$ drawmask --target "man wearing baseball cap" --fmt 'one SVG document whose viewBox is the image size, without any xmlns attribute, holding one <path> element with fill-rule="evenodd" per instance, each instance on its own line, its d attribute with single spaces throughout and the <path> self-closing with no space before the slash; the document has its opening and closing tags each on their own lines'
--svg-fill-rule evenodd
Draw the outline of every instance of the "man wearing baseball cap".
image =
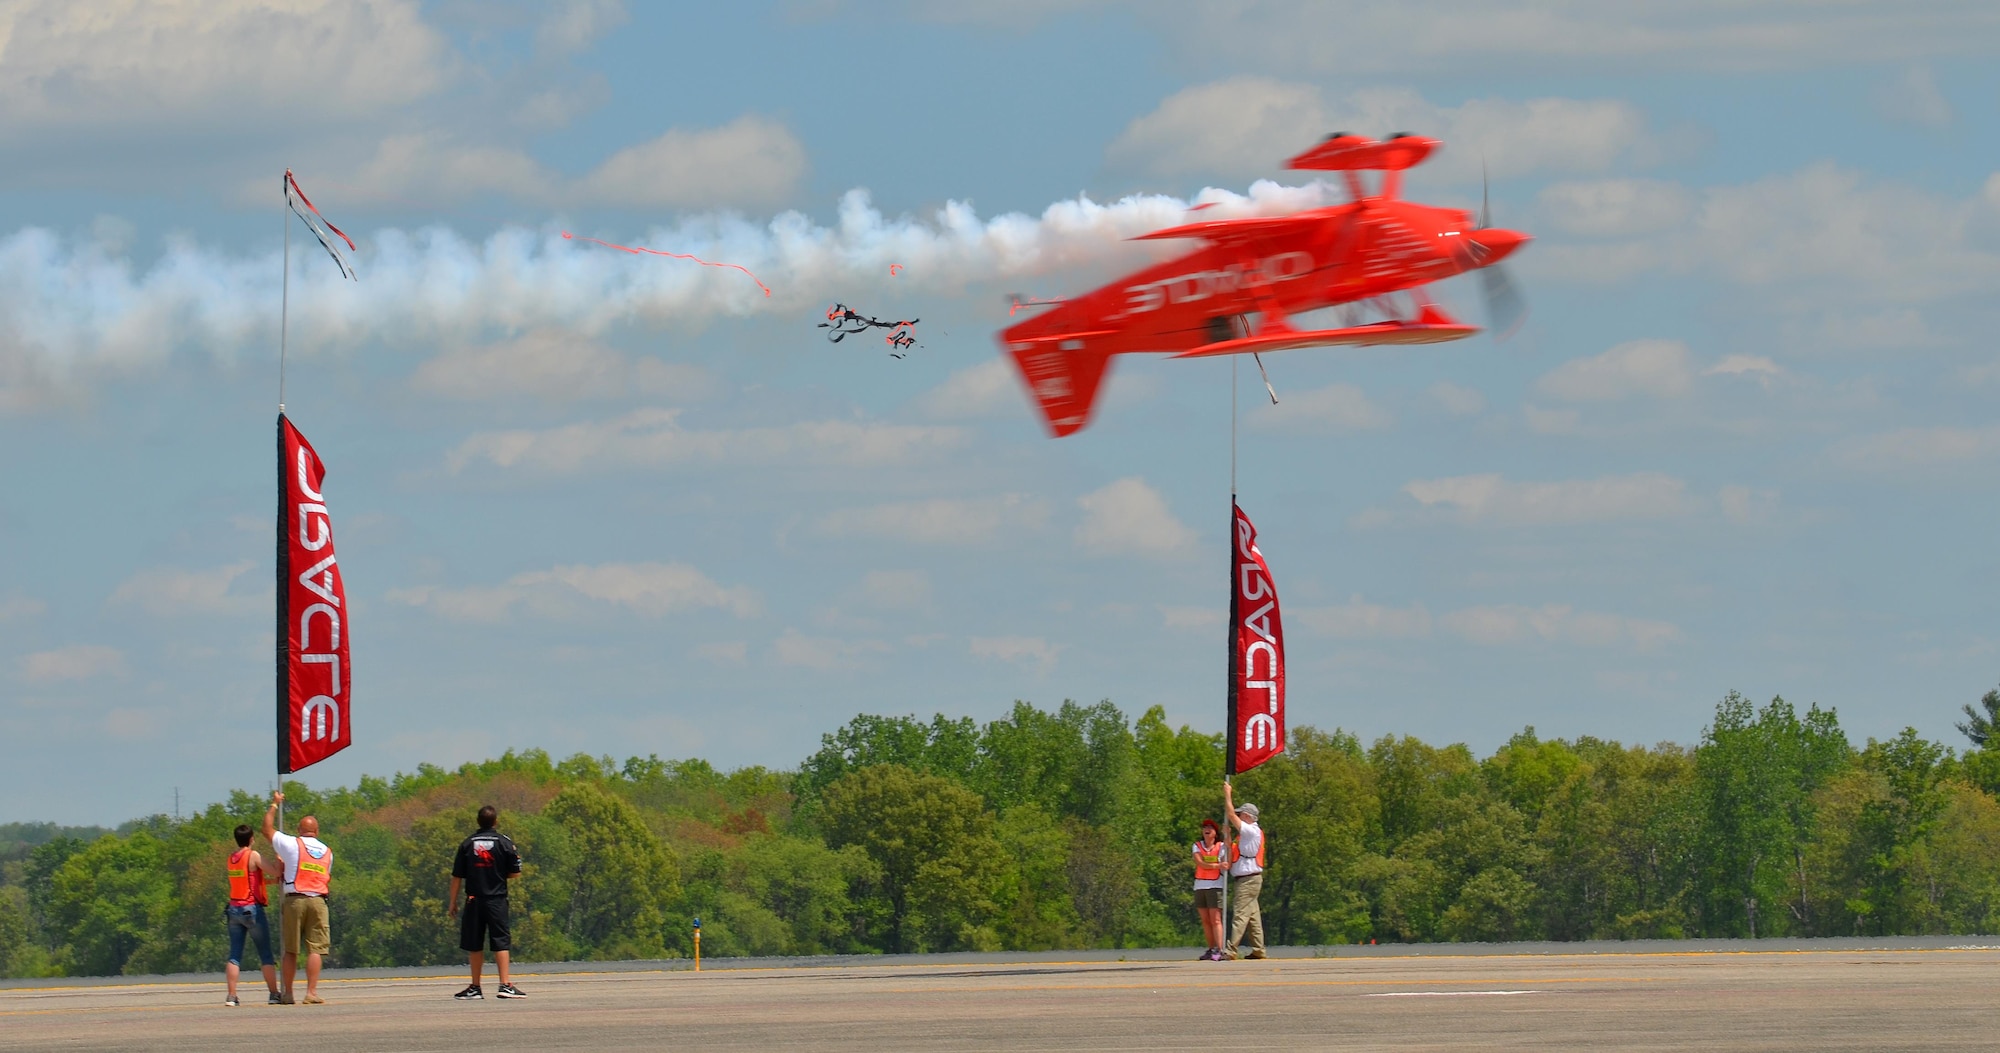
<svg viewBox="0 0 2000 1053">
<path fill-rule="evenodd" d="M 1234 804 L 1232 786 L 1224 781 L 1225 805 L 1237 837 L 1230 868 L 1230 888 L 1234 895 L 1231 930 L 1225 955 L 1227 960 L 1267 958 L 1258 897 L 1260 893 L 1266 861 L 1265 845 L 1257 807 L 1252 803 Z M 1239 947 L 1246 934 L 1250 940 L 1248 953 L 1239 953 Z"/>
</svg>

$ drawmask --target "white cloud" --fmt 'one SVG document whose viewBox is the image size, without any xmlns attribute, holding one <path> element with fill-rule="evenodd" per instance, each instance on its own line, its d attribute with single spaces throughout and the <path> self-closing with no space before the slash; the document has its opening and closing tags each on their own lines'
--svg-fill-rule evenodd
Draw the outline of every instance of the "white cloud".
<svg viewBox="0 0 2000 1053">
<path fill-rule="evenodd" d="M 794 193 L 806 170 L 806 151 L 789 127 L 750 113 L 718 128 L 672 128 L 654 139 L 617 151 L 585 176 L 573 180 L 552 170 L 518 147 L 467 140 L 450 131 L 434 129 L 385 135 L 372 156 L 345 179 L 331 183 L 340 196 L 353 196 L 363 203 L 433 193 L 435 187 L 449 186 L 457 193 L 493 193 L 524 201 L 571 208 L 580 203 L 647 209 L 780 204 Z"/>
<path fill-rule="evenodd" d="M 1558 230 L 1585 237 L 1625 237 L 1656 233 L 1683 225 L 1694 213 L 1694 196 L 1676 183 L 1644 179 L 1608 179 L 1604 180 L 1553 183 L 1543 188 L 1538 195 L 1538 214 Z"/>
<path fill-rule="evenodd" d="M 1771 489 L 1756 489 L 1740 485 L 1729 485 L 1721 488 L 1718 494 L 1718 504 L 1724 515 L 1730 522 L 1741 525 L 1768 521 L 1775 513 L 1779 500 L 1779 492 Z"/>
<path fill-rule="evenodd" d="M 1741 354 L 1730 354 L 1702 371 L 1702 375 L 1754 375 L 1774 378 L 1783 375 L 1783 370 L 1769 357 Z"/>
<path fill-rule="evenodd" d="M 782 201 L 794 192 L 806 172 L 805 148 L 786 126 L 768 119 L 748 114 L 720 128 L 701 130 L 672 129 L 652 140 L 617 152 L 582 181 L 578 188 L 587 199 L 613 206 L 667 208 L 725 204 L 763 204 Z"/>
<path fill-rule="evenodd" d="M 530 396 L 553 402 L 650 396 L 698 397 L 713 388 L 713 378 L 704 368 L 643 357 L 629 358 L 584 336 L 555 329 L 541 329 L 501 343 L 452 350 L 423 363 L 410 380 L 418 391 L 457 399 L 478 400 L 509 396 Z"/>
<path fill-rule="evenodd" d="M 451 187 L 457 193 L 469 195 L 496 194 L 525 201 L 554 202 L 563 196 L 562 178 L 518 147 L 468 141 L 449 131 L 437 130 L 392 133 L 377 141 L 374 153 L 356 167 L 334 170 L 342 178 L 328 182 L 304 174 L 297 176 L 304 190 L 337 216 L 342 206 L 365 205 L 434 193 L 436 187 Z M 239 187 L 239 197 L 254 201 L 268 197 L 269 189 L 261 179 Z"/>
<path fill-rule="evenodd" d="M 1368 603 L 1356 594 L 1346 604 L 1320 607 L 1296 607 L 1287 612 L 1287 619 L 1317 634 L 1340 639 L 1388 638 L 1419 638 L 1429 636 L 1433 619 L 1420 602 L 1403 608 Z"/>
<path fill-rule="evenodd" d="M 226 566 L 204 570 L 187 570 L 175 568 L 157 568 L 139 572 L 117 586 L 107 601 L 110 606 L 132 608 L 156 617 L 171 618 L 192 614 L 233 614 L 261 608 L 268 611 L 268 597 L 232 595 L 230 589 L 233 582 L 253 567 L 253 561 L 244 561 Z"/>
<path fill-rule="evenodd" d="M 31 597 L 19 595 L 0 596 L 0 622 L 37 618 L 47 611 L 46 604 L 41 600 Z"/>
<path fill-rule="evenodd" d="M 535 33 L 536 50 L 544 53 L 569 54 L 581 51 L 628 20 L 622 0 L 564 0 L 540 6 L 542 16 Z"/>
<path fill-rule="evenodd" d="M 1249 423 L 1256 428 L 1265 430 L 1303 432 L 1350 432 L 1386 429 L 1394 423 L 1394 417 L 1388 410 L 1370 401 L 1361 389 L 1352 385 L 1339 383 L 1320 388 L 1283 394 L 1276 405 L 1263 404 L 1251 413 Z"/>
<path fill-rule="evenodd" d="M 1038 531 L 1046 525 L 1051 511 L 1047 501 L 1024 494 L 1014 493 L 989 498 L 941 499 L 889 503 L 870 507 L 837 510 L 820 518 L 819 529 L 831 535 L 889 538 L 935 544 L 987 544 L 1015 535 Z"/>
<path fill-rule="evenodd" d="M 1892 121 L 1936 129 L 1948 127 L 1954 120 L 1953 109 L 1940 90 L 1930 67 L 1916 64 L 1878 88 L 1874 101 L 1878 113 Z"/>
<path fill-rule="evenodd" d="M 1060 653 L 1067 645 L 1053 644 L 1042 637 L 1001 636 L 997 637 L 975 637 L 970 639 L 970 653 L 975 656 L 1014 663 L 1044 675 L 1052 669 Z"/>
<path fill-rule="evenodd" d="M 1911 0 L 1896 4 L 1803 4 L 1761 0 L 1639 0 L 1613 4 L 1560 0 L 1532 3 L 1493 3 L 1486 0 L 1417 0 L 1393 5 L 1342 0 L 1263 0 L 1254 4 L 1183 0 L 1148 4 L 1141 8 L 1169 38 L 1204 63 L 1251 61 L 1264 68 L 1353 77 L 1411 73 L 1444 74 L 1457 78 L 1496 74 L 1580 72 L 1627 75 L 1643 71 L 1774 71 L 1928 59 L 1950 55 L 1988 56 L 2000 42 L 2000 17 L 1987 5 L 1959 0 Z"/>
<path fill-rule="evenodd" d="M 1182 605 L 1161 605 L 1159 609 L 1164 627 L 1169 629 L 1208 630 L 1221 630 L 1227 614 L 1222 608 Z"/>
<path fill-rule="evenodd" d="M 760 610 L 758 593 L 746 587 L 724 587 L 687 564 L 638 563 L 634 564 L 571 565 L 520 574 L 499 585 L 455 588 L 423 586 L 390 590 L 388 600 L 426 609 L 452 621 L 491 622 L 509 619 L 517 607 L 542 618 L 572 617 L 590 605 L 586 601 L 623 607 L 642 616 L 655 618 L 690 610 L 719 609 L 746 619 Z"/>
<path fill-rule="evenodd" d="M 1547 605 L 1540 607 L 1504 605 L 1465 608 L 1442 615 L 1439 623 L 1449 631 L 1474 643 L 1491 645 L 1536 641 L 1565 643 L 1595 647 L 1627 646 L 1646 651 L 1677 640 L 1681 631 L 1672 623 L 1599 612 L 1577 611 L 1566 605 Z"/>
<path fill-rule="evenodd" d="M 932 584 L 929 574 L 920 570 L 877 570 L 866 573 L 862 583 L 862 594 L 868 604 L 879 609 L 892 610 L 924 610 L 930 607 L 932 600 Z"/>
<path fill-rule="evenodd" d="M 1466 523 L 1504 525 L 1554 525 L 1671 518 L 1686 514 L 1693 509 L 1683 480 L 1662 474 L 1649 472 L 1592 479 L 1534 483 L 1509 481 L 1496 473 L 1412 481 L 1402 489 L 1424 507 L 1452 510 Z"/>
<path fill-rule="evenodd" d="M 1928 298 L 1955 291 L 1989 287 L 2000 274 L 2000 258 L 1967 242 L 1965 207 L 1908 187 L 1866 181 L 1862 175 L 1822 161 L 1792 175 L 1773 176 L 1745 186 L 1713 190 L 1699 218 L 1704 261 L 1719 265 L 1726 276 L 1757 284 L 1812 278 L 1841 278 L 1872 286 L 1888 298 Z"/>
<path fill-rule="evenodd" d="M 1546 273 L 1581 282 L 1616 283 L 1650 270 L 1699 274 L 1744 286 L 1785 288 L 1791 295 L 1777 305 L 1817 317 L 1831 311 L 1850 315 L 1884 302 L 1902 309 L 1959 295 L 1982 294 L 2000 280 L 2000 254 L 1992 248 L 1990 232 L 2000 225 L 2000 195 L 1986 193 L 1955 200 L 1918 187 L 1874 178 L 1824 161 L 1796 171 L 1772 175 L 1747 184 L 1713 187 L 1704 191 L 1691 222 L 1653 237 L 1591 245 L 1550 244 L 1537 249 L 1537 266 Z M 1908 324 L 1897 324 L 1895 332 L 1906 340 L 1912 334 Z"/>
<path fill-rule="evenodd" d="M 780 463 L 803 466 L 872 466 L 921 460 L 962 445 L 965 435 L 956 428 L 844 420 L 809 421 L 783 426 L 700 431 L 678 425 L 679 410 L 650 407 L 607 420 L 586 422 L 542 430 L 519 430 L 478 433 L 466 438 L 446 456 L 447 467 L 455 473 L 481 461 L 499 468 L 563 475 L 621 468 L 706 464 Z"/>
<path fill-rule="evenodd" d="M 1578 433 L 1581 429 L 1581 412 L 1573 408 L 1547 409 L 1528 404 L 1523 407 L 1524 420 L 1531 432 L 1543 435 L 1569 435 Z"/>
<path fill-rule="evenodd" d="M 942 383 L 919 398 L 916 404 L 927 417 L 943 420 L 978 419 L 1020 412 L 1025 398 L 1013 367 L 1005 358 L 995 357 L 954 372 Z"/>
<path fill-rule="evenodd" d="M 1439 106 L 1408 89 L 1372 88 L 1327 100 L 1316 86 L 1248 75 L 1190 87 L 1169 96 L 1154 111 L 1133 121 L 1107 149 L 1107 158 L 1116 164 L 1163 176 L 1208 175 L 1248 176 L 1280 169 L 1284 161 L 1335 131 L 1346 130 L 1377 137 L 1404 130 L 1442 139 L 1448 147 L 1430 164 L 1450 178 L 1477 179 L 1482 159 L 1493 176 L 1505 178 L 1537 171 L 1600 171 L 1647 145 L 1646 120 L 1636 108 L 1622 101 L 1543 98 L 1530 100 L 1476 99 L 1455 107 Z"/>
<path fill-rule="evenodd" d="M 696 656 L 719 665 L 734 666 L 747 665 L 748 645 L 746 641 L 729 641 L 699 644 L 692 650 Z"/>
<path fill-rule="evenodd" d="M 105 713 L 98 724 L 105 734 L 121 740 L 133 742 L 152 740 L 156 741 L 169 727 L 168 715 L 157 708 L 114 707 Z"/>
<path fill-rule="evenodd" d="M 125 668 L 124 656 L 116 648 L 94 645 L 75 645 L 68 647 L 25 655 L 20 661 L 20 675 L 24 680 L 40 683 L 89 679 L 100 676 L 122 674 Z"/>
<path fill-rule="evenodd" d="M 1106 554 L 1176 555 L 1191 547 L 1195 539 L 1194 532 L 1175 518 L 1162 496 L 1141 478 L 1129 477 L 1112 483 L 1077 500 L 1085 516 L 1073 534 L 1077 545 L 1088 552 Z"/>
<path fill-rule="evenodd" d="M 773 653 L 780 664 L 825 671 L 858 667 L 865 656 L 887 653 L 893 650 L 888 644 L 878 640 L 847 640 L 803 635 L 792 629 L 788 629 L 773 645 Z"/>
<path fill-rule="evenodd" d="M 233 130 L 380 114 L 431 94 L 447 82 L 457 64 L 443 37 L 423 21 L 418 4 L 405 0 L 208 0 L 180 3 L 139 2 L 77 3 L 64 0 L 18 0 L 0 9 L 0 128 L 15 134 L 39 130 L 69 133 L 84 128 Z"/>
<path fill-rule="evenodd" d="M 1477 390 L 1447 381 L 1439 381 L 1427 389 L 1432 398 L 1449 413 L 1455 416 L 1470 416 L 1478 414 L 1485 408 L 1486 400 L 1482 393 Z"/>
<path fill-rule="evenodd" d="M 1978 427 L 1928 427 L 1908 428 L 1852 439 L 1836 446 L 1834 452 L 1836 460 L 1852 469 L 1871 472 L 1893 472 L 1912 469 L 1935 469 L 1988 461 L 2000 456 L 2000 424 Z"/>
<path fill-rule="evenodd" d="M 1694 376 L 1693 359 L 1686 345 L 1678 341 L 1647 339 L 1620 344 L 1598 355 L 1569 361 L 1542 377 L 1536 387 L 1546 395 L 1571 401 L 1611 401 L 1642 395 L 1665 398 L 1684 395 L 1691 389 Z"/>
</svg>

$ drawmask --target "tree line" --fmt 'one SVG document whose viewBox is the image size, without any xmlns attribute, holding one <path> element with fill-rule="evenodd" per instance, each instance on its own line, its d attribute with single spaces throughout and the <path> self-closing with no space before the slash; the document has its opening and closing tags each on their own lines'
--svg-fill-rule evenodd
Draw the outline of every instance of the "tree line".
<svg viewBox="0 0 2000 1053">
<path fill-rule="evenodd" d="M 550 757 L 538 749 L 321 791 L 286 783 L 288 814 L 316 813 L 336 856 L 332 960 L 342 966 L 441 965 L 462 957 L 443 912 L 450 860 L 479 803 L 495 803 L 527 863 L 514 889 L 515 948 L 523 961 L 686 956 L 697 916 L 711 956 L 1199 945 L 1188 848 L 1202 818 L 1220 818 L 1221 739 L 1169 724 L 1157 706 L 1133 721 L 1109 702 L 1044 710 L 1020 701 L 998 721 L 862 715 L 830 734 L 796 770 L 718 769 L 699 759 Z M 1832 711 L 1726 696 L 1696 745 L 1633 746 L 1592 738 L 1542 739 L 1529 727 L 1483 759 L 1464 746 L 1294 728 L 1284 756 L 1238 778 L 1238 798 L 1259 804 L 1271 849 L 1262 905 L 1273 944 L 1993 933 L 2000 919 L 2000 735 L 2000 692 L 1989 692 L 1962 727 L 1973 744 L 1963 754 L 1913 731 L 1855 747 Z M 0 977 L 215 971 L 224 955 L 222 872 L 235 824 L 259 820 L 265 799 L 241 791 L 187 818 L 155 816 L 109 830 L 20 823 L 0 828 Z"/>
</svg>

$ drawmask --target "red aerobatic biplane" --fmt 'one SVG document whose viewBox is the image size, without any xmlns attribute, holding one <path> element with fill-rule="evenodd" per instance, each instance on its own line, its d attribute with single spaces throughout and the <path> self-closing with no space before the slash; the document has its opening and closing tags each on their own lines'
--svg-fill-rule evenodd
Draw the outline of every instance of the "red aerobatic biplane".
<svg viewBox="0 0 2000 1053">
<path fill-rule="evenodd" d="M 1291 169 L 1341 172 L 1353 200 L 1281 216 L 1192 222 L 1142 235 L 1141 239 L 1199 239 L 1206 244 L 1186 255 L 1152 266 L 1007 328 L 998 337 L 1058 438 L 1085 427 L 1113 354 L 1175 351 L 1178 358 L 1253 353 L 1313 346 L 1435 343 L 1469 337 L 1480 330 L 1450 317 L 1421 291 L 1427 283 L 1479 269 L 1492 323 L 1504 332 L 1514 327 L 1522 312 L 1521 296 L 1498 263 L 1530 239 L 1523 233 L 1487 227 L 1485 215 L 1398 199 L 1401 172 L 1423 161 L 1442 144 L 1436 139 L 1401 134 L 1379 142 L 1342 132 L 1286 162 Z M 1288 322 L 1292 315 L 1343 304 L 1356 308 L 1339 328 L 1299 330 Z M 1384 172 L 1377 193 L 1367 193 L 1360 172 Z M 1363 307 L 1386 313 L 1387 319 L 1357 325 Z"/>
</svg>

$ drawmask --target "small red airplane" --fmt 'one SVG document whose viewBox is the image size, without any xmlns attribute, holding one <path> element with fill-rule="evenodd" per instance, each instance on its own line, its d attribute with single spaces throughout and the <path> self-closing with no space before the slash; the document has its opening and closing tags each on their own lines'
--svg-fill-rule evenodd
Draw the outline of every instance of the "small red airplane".
<svg viewBox="0 0 2000 1053">
<path fill-rule="evenodd" d="M 1481 330 L 1451 318 L 1421 290 L 1430 282 L 1479 269 L 1492 324 L 1505 334 L 1519 323 L 1523 300 L 1505 271 L 1494 266 L 1530 239 L 1526 234 L 1487 226 L 1485 214 L 1398 200 L 1401 172 L 1423 161 L 1442 144 L 1436 139 L 1403 134 L 1379 141 L 1340 132 L 1286 162 L 1291 169 L 1341 172 L 1352 201 L 1281 216 L 1192 222 L 1143 235 L 1137 240 L 1190 238 L 1206 242 L 1195 251 L 1137 272 L 998 333 L 1056 438 L 1085 428 L 1113 354 L 1175 351 L 1175 358 L 1246 354 L 1312 346 L 1438 343 L 1468 337 Z M 1336 305 L 1354 305 L 1343 327 L 1299 331 L 1288 322 L 1292 315 Z M 1367 193 L 1360 172 L 1384 172 L 1377 193 Z M 1365 308 L 1388 317 L 1357 325 Z"/>
</svg>

